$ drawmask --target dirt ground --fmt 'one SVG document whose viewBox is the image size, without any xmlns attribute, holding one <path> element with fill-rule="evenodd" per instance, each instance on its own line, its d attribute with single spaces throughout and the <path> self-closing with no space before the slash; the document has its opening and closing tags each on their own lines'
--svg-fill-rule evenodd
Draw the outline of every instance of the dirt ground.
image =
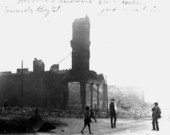
<svg viewBox="0 0 170 135">
<path fill-rule="evenodd" d="M 94 122 L 94 120 L 91 124 L 91 128 L 94 135 L 164 135 L 169 134 L 170 122 L 167 118 L 162 118 L 159 120 L 160 130 L 161 131 L 152 131 L 152 120 L 150 119 L 140 119 L 136 120 L 124 119 L 118 119 L 116 128 L 113 128 L 113 130 L 110 126 L 110 120 L 108 119 L 97 119 L 97 123 Z M 68 124 L 68 126 L 64 126 L 58 127 L 54 130 L 49 133 L 36 133 L 39 135 L 54 135 L 52 134 L 59 135 L 82 135 L 80 132 L 83 126 L 83 119 L 67 118 L 60 118 L 58 119 Z M 84 131 L 84 135 L 88 135 L 88 129 L 87 127 Z"/>
</svg>

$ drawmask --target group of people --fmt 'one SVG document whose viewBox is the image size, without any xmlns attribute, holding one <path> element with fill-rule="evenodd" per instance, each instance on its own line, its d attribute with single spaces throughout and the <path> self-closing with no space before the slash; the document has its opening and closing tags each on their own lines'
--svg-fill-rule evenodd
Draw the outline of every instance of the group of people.
<svg viewBox="0 0 170 135">
<path fill-rule="evenodd" d="M 92 118 L 96 121 L 94 122 L 97 122 L 94 112 L 93 108 L 90 109 L 87 105 L 86 110 L 84 116 L 84 125 L 81 131 L 82 135 L 83 134 L 85 133 L 83 132 L 86 126 L 88 126 L 89 132 L 89 134 L 93 134 L 91 131 L 90 123 L 93 121 L 91 120 Z"/>
<path fill-rule="evenodd" d="M 152 123 L 153 129 L 151 130 L 159 131 L 159 128 L 158 119 L 161 118 L 161 111 L 160 106 L 159 108 L 157 101 L 156 103 L 155 101 L 154 106 L 152 109 Z M 82 135 L 83 134 L 85 133 L 83 132 L 86 126 L 88 126 L 89 132 L 89 134 L 94 134 L 91 132 L 90 121 L 91 123 L 91 119 L 92 117 L 95 121 L 96 123 L 97 121 L 93 113 L 93 112 L 92 108 L 90 112 L 90 109 L 87 105 L 86 110 L 84 116 L 84 125 L 81 131 Z M 116 103 L 114 99 L 111 99 L 111 101 L 109 105 L 110 117 L 111 128 L 116 128 L 117 112 L 117 108 Z M 113 121 L 114 118 L 114 123 Z"/>
<path fill-rule="evenodd" d="M 89 134 L 94 134 L 91 132 L 90 121 L 91 123 L 91 119 L 92 117 L 95 121 L 96 123 L 97 121 L 94 115 L 92 107 L 91 110 L 87 105 L 86 110 L 84 116 L 84 125 L 81 131 L 82 135 L 83 134 L 85 133 L 83 132 L 86 126 L 88 126 L 89 132 Z M 110 114 L 111 128 L 116 128 L 117 113 L 117 107 L 114 99 L 112 99 L 109 106 Z M 113 121 L 114 118 L 114 123 Z"/>
</svg>

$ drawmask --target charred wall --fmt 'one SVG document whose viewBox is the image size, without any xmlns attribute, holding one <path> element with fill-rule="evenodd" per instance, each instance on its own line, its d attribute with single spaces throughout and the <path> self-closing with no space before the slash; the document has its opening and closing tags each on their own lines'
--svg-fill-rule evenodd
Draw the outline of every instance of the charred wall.
<svg viewBox="0 0 170 135">
<path fill-rule="evenodd" d="M 68 93 L 68 87 L 67 82 L 66 82 L 62 80 L 63 74 L 58 74 L 53 72 L 47 71 L 49 72 L 38 73 L 32 72 L 28 74 L 24 74 L 23 77 L 23 100 L 24 106 L 33 107 L 39 106 L 43 107 L 58 108 L 63 108 L 67 106 L 68 101 L 67 97 Z M 22 78 L 21 74 L 10 74 L 12 75 L 8 75 L 0 76 L 0 104 L 2 107 L 4 99 L 8 99 L 8 105 L 11 106 L 20 106 L 21 102 L 22 79 Z"/>
</svg>

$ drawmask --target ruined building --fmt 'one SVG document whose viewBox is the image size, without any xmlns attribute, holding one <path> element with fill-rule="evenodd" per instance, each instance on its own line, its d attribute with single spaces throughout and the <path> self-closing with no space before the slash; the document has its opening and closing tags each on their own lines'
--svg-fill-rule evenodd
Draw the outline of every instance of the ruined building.
<svg viewBox="0 0 170 135">
<path fill-rule="evenodd" d="M 38 60 L 35 58 L 33 62 L 33 72 L 38 73 L 44 72 L 45 70 L 45 66 L 42 60 Z"/>
<path fill-rule="evenodd" d="M 80 97 L 82 105 L 82 110 L 85 108 L 86 104 L 86 89 L 87 83 L 90 87 L 91 95 L 91 105 L 93 108 L 93 85 L 96 85 L 97 87 L 97 108 L 99 108 L 99 86 L 102 85 L 103 87 L 103 95 L 105 95 L 103 99 L 103 108 L 105 108 L 107 107 L 106 98 L 107 94 L 105 94 L 106 90 L 104 78 L 102 75 L 98 75 L 95 71 L 89 70 L 90 64 L 89 65 L 90 55 L 90 24 L 89 19 L 87 16 L 84 18 L 76 19 L 73 23 L 72 28 L 73 26 L 73 31 L 71 43 L 72 51 L 72 69 L 68 72 L 67 81 L 70 82 L 79 82 L 80 86 Z"/>
<path fill-rule="evenodd" d="M 33 70 L 32 72 L 25 68 L 23 69 L 17 69 L 17 73 L 5 72 L 0 73 L 0 103 L 3 103 L 4 98 L 8 99 L 8 104 L 11 106 L 20 106 L 22 101 L 24 106 L 30 106 L 35 107 L 37 106 L 55 108 L 67 108 L 69 105 L 69 89 L 69 84 L 75 82 L 80 84 L 80 100 L 82 110 L 84 110 L 86 103 L 86 88 L 90 86 L 90 97 L 91 101 L 90 102 L 91 106 L 93 106 L 93 84 L 97 90 L 96 89 L 97 106 L 99 109 L 99 87 L 103 88 L 102 94 L 103 96 L 103 108 L 107 108 L 107 93 L 104 78 L 102 74 L 98 74 L 94 71 L 90 70 L 90 30 L 90 26 L 89 17 L 77 19 L 73 22 L 72 26 L 73 30 L 71 43 L 72 51 L 72 70 L 60 70 L 58 64 L 52 65 L 50 71 L 45 71 L 45 65 L 42 60 L 34 59 L 33 64 Z"/>
<path fill-rule="evenodd" d="M 86 18 L 76 19 L 73 24 L 73 30 L 71 43 L 72 51 L 72 70 L 79 71 L 89 71 L 89 67 L 90 51 L 89 49 L 90 45 L 90 26 L 89 19 L 87 16 Z"/>
<path fill-rule="evenodd" d="M 65 95 L 67 95 L 68 91 L 67 82 L 64 82 L 62 78 L 64 77 L 64 75 L 67 71 L 68 70 L 63 71 L 62 70 L 60 75 L 59 70 L 57 73 L 52 70 L 48 71 L 44 71 L 44 63 L 40 60 L 34 59 L 33 64 L 33 71 L 34 72 L 28 71 L 28 69 L 17 69 L 17 72 L 15 73 L 2 74 L 0 77 L 0 101 L 1 105 L 3 105 L 3 101 L 4 99 L 8 99 L 8 104 L 11 106 L 20 106 L 22 98 L 23 98 L 23 104 L 24 106 L 28 106 L 35 107 L 37 106 L 55 108 L 65 108 L 66 106 L 65 100 Z M 23 97 L 21 94 L 23 90 Z"/>
</svg>

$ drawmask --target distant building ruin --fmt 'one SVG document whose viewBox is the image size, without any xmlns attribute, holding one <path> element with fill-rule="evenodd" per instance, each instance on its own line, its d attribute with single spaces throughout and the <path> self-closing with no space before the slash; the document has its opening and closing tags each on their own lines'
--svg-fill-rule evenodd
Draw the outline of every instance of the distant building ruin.
<svg viewBox="0 0 170 135">
<path fill-rule="evenodd" d="M 58 72 L 59 70 L 59 64 L 55 64 L 51 66 L 50 71 L 54 72 Z"/>
<path fill-rule="evenodd" d="M 45 70 L 45 66 L 43 61 L 41 60 L 39 60 L 35 58 L 33 62 L 33 72 L 39 73 L 40 72 L 44 72 Z"/>
<path fill-rule="evenodd" d="M 141 105 L 145 103 L 144 92 L 144 91 L 138 88 L 134 87 L 124 87 L 109 85 L 108 88 L 108 93 L 109 97 L 108 97 L 109 99 L 114 98 L 115 98 L 115 99 L 119 106 L 120 105 L 126 107 L 134 105 Z"/>
</svg>

